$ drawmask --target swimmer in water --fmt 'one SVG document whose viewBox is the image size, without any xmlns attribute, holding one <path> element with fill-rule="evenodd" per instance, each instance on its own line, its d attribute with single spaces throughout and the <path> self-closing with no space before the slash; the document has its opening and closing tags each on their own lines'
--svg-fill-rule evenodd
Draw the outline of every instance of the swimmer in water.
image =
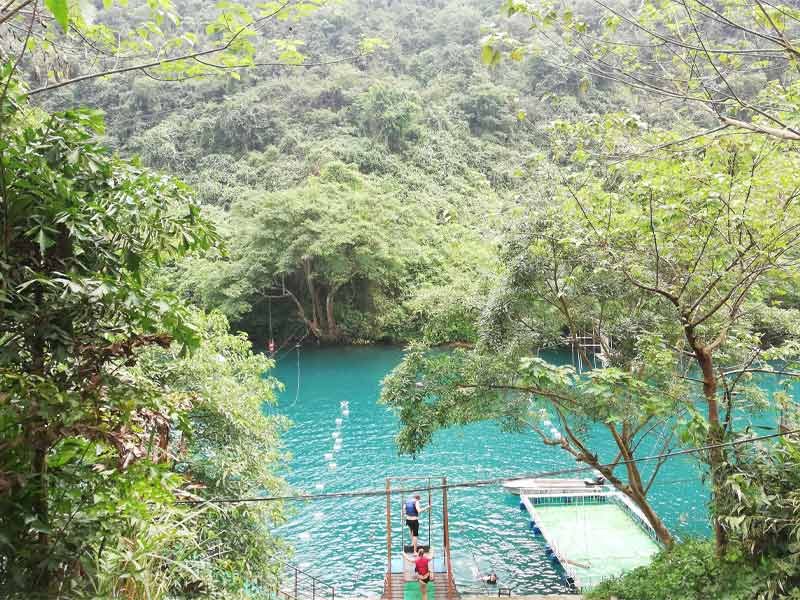
<svg viewBox="0 0 800 600">
<path fill-rule="evenodd" d="M 495 573 L 494 572 L 489 575 L 482 578 L 485 583 L 494 585 L 497 584 L 497 577 Z"/>
<path fill-rule="evenodd" d="M 423 548 L 419 548 L 414 559 L 410 558 L 404 554 L 402 556 L 407 562 L 414 563 L 416 576 L 420 586 L 421 600 L 427 600 L 427 584 L 431 581 L 432 575 L 430 564 L 433 557 L 433 549 L 426 555 Z"/>
</svg>

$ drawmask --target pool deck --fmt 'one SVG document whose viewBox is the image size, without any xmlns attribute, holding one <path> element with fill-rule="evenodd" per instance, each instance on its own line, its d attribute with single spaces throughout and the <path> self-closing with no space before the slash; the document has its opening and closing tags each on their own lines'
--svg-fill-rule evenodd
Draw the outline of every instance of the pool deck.
<svg viewBox="0 0 800 600">
<path fill-rule="evenodd" d="M 530 478 L 523 478 L 521 479 L 513 479 L 504 481 L 502 485 L 507 492 L 516 495 L 526 494 L 530 495 L 543 493 L 552 494 L 592 493 L 598 490 L 607 490 L 609 486 L 588 483 L 583 479 Z"/>
</svg>

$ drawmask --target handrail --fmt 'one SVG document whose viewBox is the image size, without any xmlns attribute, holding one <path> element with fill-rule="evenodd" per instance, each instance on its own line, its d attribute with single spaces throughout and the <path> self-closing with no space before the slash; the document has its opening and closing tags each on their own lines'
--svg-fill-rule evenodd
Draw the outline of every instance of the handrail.
<svg viewBox="0 0 800 600">
<path fill-rule="evenodd" d="M 277 596 L 282 596 L 288 600 L 335 600 L 335 587 L 304 571 L 292 564 L 279 559 L 273 559 L 278 563 L 283 566 L 284 575 L 290 575 L 289 590 L 288 592 L 285 586 L 285 581 L 284 577 L 280 577 L 275 590 Z M 308 588 L 309 584 L 311 588 L 309 592 Z"/>
</svg>

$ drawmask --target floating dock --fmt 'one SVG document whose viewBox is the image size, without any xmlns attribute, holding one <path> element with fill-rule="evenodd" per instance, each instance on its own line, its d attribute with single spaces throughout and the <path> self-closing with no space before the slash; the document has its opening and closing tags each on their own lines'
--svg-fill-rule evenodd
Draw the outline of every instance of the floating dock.
<svg viewBox="0 0 800 600">
<path fill-rule="evenodd" d="M 567 494 L 572 493 L 579 493 L 601 488 L 608 490 L 609 486 L 594 484 L 582 479 L 531 478 L 505 480 L 502 485 L 506 491 L 515 495 L 519 495 L 522 493 L 531 494 L 542 493 L 553 494 L 562 492 Z"/>
<path fill-rule="evenodd" d="M 505 489 L 520 496 L 520 508 L 529 514 L 532 532 L 543 537 L 548 555 L 562 566 L 567 581 L 583 592 L 605 579 L 616 576 L 630 569 L 648 564 L 661 547 L 654 529 L 641 511 L 624 495 L 611 486 L 574 479 L 527 479 L 504 482 Z"/>
</svg>

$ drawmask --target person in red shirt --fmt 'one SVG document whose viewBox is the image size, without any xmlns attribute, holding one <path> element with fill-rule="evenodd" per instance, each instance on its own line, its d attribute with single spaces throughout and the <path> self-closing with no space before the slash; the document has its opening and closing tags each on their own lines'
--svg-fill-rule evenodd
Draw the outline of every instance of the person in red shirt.
<svg viewBox="0 0 800 600">
<path fill-rule="evenodd" d="M 420 586 L 421 600 L 427 600 L 427 584 L 431 581 L 432 577 L 431 564 L 433 556 L 433 550 L 431 549 L 428 555 L 425 554 L 424 548 L 419 548 L 415 558 L 410 558 L 403 553 L 403 558 L 410 563 L 414 563 L 416 576 Z"/>
</svg>

